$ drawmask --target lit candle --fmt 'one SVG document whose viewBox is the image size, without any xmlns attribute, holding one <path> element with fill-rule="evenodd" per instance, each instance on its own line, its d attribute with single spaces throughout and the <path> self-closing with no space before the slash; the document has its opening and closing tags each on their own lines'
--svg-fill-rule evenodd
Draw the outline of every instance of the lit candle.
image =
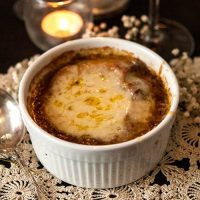
<svg viewBox="0 0 200 200">
<path fill-rule="evenodd" d="M 63 39 L 74 36 L 75 35 L 80 32 L 83 26 L 83 21 L 82 17 L 78 14 L 72 11 L 66 10 L 58 10 L 60 11 L 55 11 L 48 14 L 44 17 L 41 23 L 42 30 L 49 35 L 54 37 L 57 38 Z"/>
</svg>

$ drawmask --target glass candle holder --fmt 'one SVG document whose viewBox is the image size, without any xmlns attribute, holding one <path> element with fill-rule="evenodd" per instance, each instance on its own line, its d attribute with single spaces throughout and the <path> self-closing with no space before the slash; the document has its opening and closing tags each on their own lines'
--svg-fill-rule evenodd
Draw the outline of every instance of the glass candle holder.
<svg viewBox="0 0 200 200">
<path fill-rule="evenodd" d="M 128 5 L 129 1 L 130 0 L 91 0 L 92 8 L 92 12 L 96 20 L 97 19 L 98 19 L 110 17 L 116 14 L 121 13 L 125 10 Z"/>
<path fill-rule="evenodd" d="M 24 19 L 27 31 L 31 39 L 36 46 L 43 50 L 47 50 L 53 47 L 66 41 L 72 40 L 81 37 L 86 28 L 87 24 L 92 21 L 92 15 L 90 1 L 88 0 L 30 0 L 25 3 L 24 9 Z"/>
</svg>

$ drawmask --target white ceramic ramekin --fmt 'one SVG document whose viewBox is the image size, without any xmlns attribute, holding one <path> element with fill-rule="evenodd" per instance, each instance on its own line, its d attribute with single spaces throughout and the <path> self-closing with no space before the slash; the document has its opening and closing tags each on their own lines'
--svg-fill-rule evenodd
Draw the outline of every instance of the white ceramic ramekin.
<svg viewBox="0 0 200 200">
<path fill-rule="evenodd" d="M 92 39 L 83 39 L 71 41 L 58 46 L 48 51 L 39 57 L 26 71 L 20 84 L 19 95 L 19 104 L 24 122 L 30 134 L 33 147 L 38 158 L 47 170 L 60 179 L 71 184 L 78 186 L 96 188 L 106 188 L 120 186 L 135 181 L 146 174 L 155 167 L 161 158 L 166 148 L 172 125 L 174 120 L 179 98 L 179 90 L 177 81 L 175 76 L 168 64 L 159 56 L 150 50 L 138 44 L 132 42 L 119 39 L 107 38 L 94 38 Z M 66 51 L 94 47 L 100 47 L 103 46 L 108 46 L 129 51 L 137 56 L 158 73 L 159 73 L 167 85 L 172 96 L 170 110 L 161 123 L 152 130 L 144 135 L 133 140 L 122 143 L 110 145 L 98 146 L 82 145 L 68 142 L 57 138 L 51 135 L 39 127 L 32 119 L 27 111 L 26 102 L 27 95 L 30 83 L 33 78 L 38 71 L 50 62 L 57 56 Z"/>
</svg>

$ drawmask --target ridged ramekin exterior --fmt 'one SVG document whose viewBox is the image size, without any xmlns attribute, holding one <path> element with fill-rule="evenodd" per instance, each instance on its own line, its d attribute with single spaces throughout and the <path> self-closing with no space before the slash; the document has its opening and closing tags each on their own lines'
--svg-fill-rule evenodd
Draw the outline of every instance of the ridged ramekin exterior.
<svg viewBox="0 0 200 200">
<path fill-rule="evenodd" d="M 73 149 L 62 146 L 58 146 L 52 141 L 40 134 L 37 130 L 33 130 L 31 126 L 28 122 L 25 123 L 30 134 L 32 143 L 37 156 L 46 169 L 58 178 L 71 184 L 83 187 L 96 188 L 105 188 L 121 186 L 134 181 L 145 175 L 151 170 L 152 170 L 162 157 L 166 147 L 172 124 L 172 120 L 165 128 L 153 137 L 143 141 L 141 138 L 138 138 L 138 142 L 134 145 L 122 148 L 123 149 L 97 152 L 93 152 L 83 151 Z"/>
</svg>

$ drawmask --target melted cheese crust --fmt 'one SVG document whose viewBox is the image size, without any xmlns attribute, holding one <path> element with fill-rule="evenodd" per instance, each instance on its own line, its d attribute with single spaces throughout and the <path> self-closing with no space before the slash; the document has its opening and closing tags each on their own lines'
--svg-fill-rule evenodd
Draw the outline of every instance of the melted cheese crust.
<svg viewBox="0 0 200 200">
<path fill-rule="evenodd" d="M 51 62 L 42 70 L 35 77 L 31 83 L 29 95 L 27 99 L 28 109 L 30 114 L 36 123 L 48 132 L 62 139 L 76 143 L 93 145 L 112 144 L 127 141 L 146 133 L 158 124 L 165 116 L 169 108 L 169 97 L 162 80 L 141 61 L 128 52 L 118 50 L 107 47 L 101 47 L 103 48 L 85 49 L 75 52 L 66 52 Z"/>
<path fill-rule="evenodd" d="M 57 72 L 52 80 L 50 87 L 45 95 L 45 111 L 46 115 L 52 124 L 59 130 L 65 133 L 68 133 L 74 136 L 88 135 L 93 138 L 108 141 L 126 131 L 124 120 L 130 108 L 132 97 L 131 91 L 125 86 L 122 79 L 123 75 L 122 71 L 118 68 L 112 69 L 112 67 L 117 65 L 116 61 L 109 60 L 104 61 L 96 59 L 98 60 L 92 61 L 83 60 L 85 61 L 77 63 L 79 64 L 64 67 Z"/>
</svg>

